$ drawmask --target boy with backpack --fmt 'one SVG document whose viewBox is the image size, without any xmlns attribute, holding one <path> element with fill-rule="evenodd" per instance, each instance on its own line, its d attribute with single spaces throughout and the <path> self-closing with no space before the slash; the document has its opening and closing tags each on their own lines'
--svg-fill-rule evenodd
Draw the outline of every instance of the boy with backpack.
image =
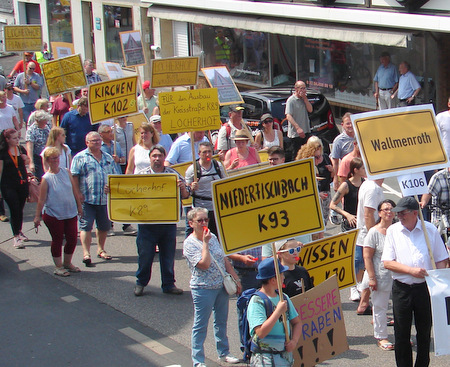
<svg viewBox="0 0 450 367">
<path fill-rule="evenodd" d="M 277 283 L 274 260 L 273 258 L 266 258 L 259 264 L 257 278 L 262 281 L 262 287 L 250 299 L 246 313 L 251 341 L 251 354 L 250 365 L 257 367 L 264 366 L 289 367 L 293 365 L 293 357 L 292 352 L 295 348 L 298 342 L 301 332 L 301 322 L 298 314 L 288 296 L 283 294 L 283 300 L 280 301 L 280 297 L 277 292 L 278 287 Z M 288 331 L 290 336 L 290 340 L 286 341 L 284 327 L 280 316 L 285 312 L 288 323 Z M 282 265 L 278 261 L 281 278 L 288 267 Z"/>
</svg>

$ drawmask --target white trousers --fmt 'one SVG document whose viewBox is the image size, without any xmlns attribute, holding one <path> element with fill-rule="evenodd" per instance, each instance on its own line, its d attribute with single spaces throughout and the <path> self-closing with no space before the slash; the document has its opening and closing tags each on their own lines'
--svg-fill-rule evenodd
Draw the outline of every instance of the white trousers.
<svg viewBox="0 0 450 367">
<path fill-rule="evenodd" d="M 394 100 L 390 98 L 392 94 L 390 90 L 381 90 L 380 88 L 379 92 L 379 96 L 378 101 L 380 110 L 388 109 L 392 108 L 396 106 L 396 97 Z"/>
<path fill-rule="evenodd" d="M 387 328 L 387 313 L 390 294 L 390 290 L 388 291 L 372 291 L 372 307 L 373 317 L 374 337 L 377 339 L 387 339 L 388 335 Z"/>
</svg>

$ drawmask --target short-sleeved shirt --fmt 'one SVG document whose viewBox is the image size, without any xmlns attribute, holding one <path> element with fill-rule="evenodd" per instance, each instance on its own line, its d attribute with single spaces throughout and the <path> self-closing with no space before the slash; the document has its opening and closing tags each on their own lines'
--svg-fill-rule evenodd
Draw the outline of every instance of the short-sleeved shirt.
<svg viewBox="0 0 450 367">
<path fill-rule="evenodd" d="M 291 114 L 297 124 L 302 128 L 305 133 L 310 133 L 310 122 L 308 112 L 304 101 L 293 94 L 288 99 L 286 103 L 285 114 Z M 299 137 L 295 127 L 290 123 L 288 125 L 288 132 L 287 134 L 289 138 Z"/>
<path fill-rule="evenodd" d="M 173 143 L 173 141 L 170 135 L 168 134 L 166 134 L 160 133 L 160 139 L 158 143 L 158 144 L 163 146 L 167 153 L 168 152 L 169 152 Z"/>
<path fill-rule="evenodd" d="M 69 101 L 62 96 L 58 96 L 52 104 L 51 113 L 52 115 L 57 117 L 57 119 L 59 122 L 60 125 L 64 116 L 70 109 L 70 105 Z"/>
<path fill-rule="evenodd" d="M 148 109 L 148 113 L 147 111 L 146 115 L 149 119 L 152 116 L 153 110 L 157 105 L 155 96 L 153 96 L 149 99 L 145 99 L 144 93 L 137 97 L 138 109 L 142 111 L 146 106 Z"/>
<path fill-rule="evenodd" d="M 14 86 L 19 88 L 24 89 L 28 88 L 30 94 L 20 94 L 20 98 L 22 99 L 23 103 L 30 104 L 34 104 L 39 98 L 43 84 L 41 76 L 35 72 L 31 76 L 27 75 L 27 76 L 31 81 L 31 83 L 35 83 L 39 85 L 38 91 L 31 87 L 31 85 L 27 87 L 25 84 L 25 73 L 20 73 L 15 80 Z"/>
<path fill-rule="evenodd" d="M 73 176 L 78 176 L 80 191 L 84 195 L 86 203 L 94 205 L 107 205 L 107 196 L 103 189 L 107 183 L 107 178 L 109 174 L 121 174 L 121 171 L 117 171 L 115 163 L 113 159 L 109 154 L 102 152 L 102 157 L 99 162 L 90 152 L 88 148 L 78 153 L 73 159 L 71 167 L 71 172 Z"/>
<path fill-rule="evenodd" d="M 185 239 L 183 246 L 183 255 L 186 259 L 190 270 L 192 274 L 190 282 L 190 287 L 193 289 L 219 289 L 223 287 L 223 278 L 220 271 L 217 267 L 216 262 L 220 266 L 222 271 L 225 272 L 225 264 L 224 260 L 225 256 L 223 249 L 215 235 L 211 233 L 211 238 L 209 242 L 209 250 L 211 255 L 216 261 L 211 260 L 210 266 L 205 270 L 199 269 L 197 266 L 198 262 L 202 259 L 202 251 L 203 243 L 192 234 Z"/>
<path fill-rule="evenodd" d="M 176 139 L 172 145 L 170 150 L 166 158 L 166 160 L 172 165 L 179 163 L 184 163 L 192 160 L 192 154 L 190 138 L 189 134 L 186 133 Z M 208 142 L 208 139 L 204 136 L 201 141 L 194 143 L 195 155 L 195 159 L 198 159 L 198 151 L 200 142 Z"/>
<path fill-rule="evenodd" d="M 112 156 L 114 153 L 114 141 L 111 141 L 109 146 L 102 142 L 101 150 L 106 153 L 107 153 Z M 123 153 L 119 144 L 117 144 L 116 147 L 116 153 L 117 157 L 121 158 L 125 157 Z M 120 164 L 115 162 L 114 163 L 118 172 L 121 172 Z"/>
<path fill-rule="evenodd" d="M 230 119 L 226 124 L 222 125 L 219 131 L 217 139 L 217 150 L 228 150 L 235 147 L 235 142 L 234 138 L 236 133 L 239 130 L 234 125 Z M 245 120 L 241 120 L 242 129 L 248 129 L 249 137 L 253 136 Z M 251 138 L 248 144 L 253 144 L 254 142 L 253 138 Z M 230 133 L 227 137 L 227 125 Z"/>
<path fill-rule="evenodd" d="M 38 123 L 34 123 L 26 130 L 26 136 L 25 140 L 33 143 L 33 155 L 40 155 L 44 149 L 46 145 L 50 131 L 50 127 L 46 124 L 44 128 L 39 128 Z"/>
<path fill-rule="evenodd" d="M 115 125 L 116 133 L 116 140 L 117 142 L 120 146 L 122 151 L 126 156 L 126 161 L 128 162 L 129 153 L 131 149 L 134 145 L 133 142 L 134 128 L 132 123 L 131 122 L 127 122 L 124 128 L 117 124 Z"/>
<path fill-rule="evenodd" d="M 101 82 L 102 80 L 100 76 L 97 73 L 93 72 L 90 75 L 86 74 L 86 77 L 88 84 L 92 84 L 94 83 Z"/>
<path fill-rule="evenodd" d="M 16 129 L 14 125 L 13 118 L 17 116 L 16 115 L 13 107 L 7 104 L 4 108 L 0 108 L 0 132 L 7 129 L 12 128 Z"/>
<path fill-rule="evenodd" d="M 334 140 L 332 145 L 332 149 L 330 154 L 330 158 L 337 159 L 341 159 L 348 154 L 353 151 L 354 148 L 353 143 L 355 139 L 354 137 L 350 137 L 344 130 L 342 133 L 337 136 Z"/>
<path fill-rule="evenodd" d="M 22 100 L 18 95 L 14 94 L 12 95 L 12 99 L 8 99 L 7 97 L 7 104 L 12 106 L 14 108 L 16 115 L 16 116 L 18 120 L 20 118 L 19 113 L 19 109 L 22 109 L 24 106 L 24 104 Z"/>
<path fill-rule="evenodd" d="M 379 218 L 377 208 L 379 204 L 383 199 L 383 189 L 375 181 L 369 180 L 365 180 L 360 187 L 358 195 L 357 218 L 357 226 L 360 230 L 357 238 L 356 245 L 360 246 L 364 246 L 364 238 L 366 237 L 368 230 L 365 224 L 364 208 L 366 207 L 374 209 L 374 217 L 375 221 Z"/>
<path fill-rule="evenodd" d="M 415 76 L 411 71 L 409 71 L 403 75 L 401 75 L 399 79 L 398 96 L 399 99 L 406 99 L 411 97 L 416 89 L 420 88 L 420 85 Z"/>
<path fill-rule="evenodd" d="M 255 328 L 263 324 L 267 319 L 266 312 L 263 301 L 259 296 L 255 295 L 250 300 L 247 310 L 247 317 L 249 324 L 250 334 L 252 338 L 261 349 L 265 351 L 285 351 L 285 335 L 283 323 L 278 319 L 271 330 L 265 338 L 261 339 L 258 338 L 255 332 Z M 298 314 L 289 297 L 285 295 L 288 302 L 288 311 L 286 314 L 289 321 L 297 317 Z M 275 307 L 279 303 L 279 294 L 274 297 L 269 297 L 269 298 Z M 290 333 L 290 324 L 288 321 L 288 329 Z"/>
<path fill-rule="evenodd" d="M 393 88 L 395 84 L 399 82 L 399 73 L 397 67 L 390 62 L 385 68 L 383 64 L 379 66 L 376 73 L 374 77 L 374 82 L 378 82 L 378 87 L 381 89 L 389 89 Z"/>
<path fill-rule="evenodd" d="M 287 270 L 284 274 L 285 279 L 284 280 L 283 288 L 283 292 L 287 294 L 289 297 L 294 297 L 294 296 L 302 293 L 301 279 L 303 281 L 304 287 L 306 291 L 314 287 L 313 282 L 306 268 L 296 265 L 293 270 Z"/>
<path fill-rule="evenodd" d="M 416 225 L 411 232 L 399 222 L 390 226 L 387 230 L 384 248 L 381 261 L 395 261 L 401 264 L 413 267 L 419 267 L 427 270 L 431 270 L 432 266 L 420 219 L 417 221 Z M 434 259 L 436 263 L 448 259 L 449 255 L 436 227 L 429 222 L 425 222 L 425 224 L 433 254 Z M 426 282 L 424 278 L 417 278 L 409 274 L 397 273 L 392 271 L 392 278 L 406 284 L 414 284 Z"/>
<path fill-rule="evenodd" d="M 73 154 L 74 155 L 82 150 L 84 150 L 86 147 L 85 139 L 87 134 L 92 131 L 96 131 L 98 128 L 98 124 L 92 126 L 90 119 L 89 114 L 82 116 L 79 113 L 76 109 L 65 114 L 60 126 L 66 130 L 66 143 L 70 148 Z"/>
<path fill-rule="evenodd" d="M 437 124 L 442 138 L 443 144 L 448 156 L 450 157 L 450 110 L 439 113 L 436 117 Z"/>
<path fill-rule="evenodd" d="M 374 270 L 377 282 L 377 290 L 384 291 L 390 291 L 392 288 L 392 276 L 391 271 L 385 268 L 384 264 L 381 260 L 384 248 L 385 240 L 386 236 L 378 231 L 376 227 L 372 227 L 368 232 L 368 233 L 364 240 L 364 247 L 372 248 L 374 251 L 373 258 L 372 258 Z"/>
</svg>

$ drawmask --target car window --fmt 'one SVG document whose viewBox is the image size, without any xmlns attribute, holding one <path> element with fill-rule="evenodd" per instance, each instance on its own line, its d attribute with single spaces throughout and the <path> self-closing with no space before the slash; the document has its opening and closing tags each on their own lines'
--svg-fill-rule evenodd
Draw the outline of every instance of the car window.
<svg viewBox="0 0 450 367">
<path fill-rule="evenodd" d="M 245 96 L 243 96 L 243 97 L 245 104 L 245 110 L 243 116 L 245 119 L 258 120 L 259 120 L 262 114 L 268 110 L 265 102 L 251 97 Z"/>
</svg>

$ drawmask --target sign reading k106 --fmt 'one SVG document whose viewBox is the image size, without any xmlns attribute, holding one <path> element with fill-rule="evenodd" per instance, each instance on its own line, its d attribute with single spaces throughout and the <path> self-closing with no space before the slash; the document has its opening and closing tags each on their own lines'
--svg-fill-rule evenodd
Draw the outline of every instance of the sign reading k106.
<svg viewBox="0 0 450 367">
<path fill-rule="evenodd" d="M 212 182 L 214 209 L 219 236 L 225 252 L 229 254 L 252 248 L 266 243 L 303 234 L 317 232 L 323 230 L 323 221 L 315 177 L 313 159 L 306 159 L 261 170 Z"/>
</svg>

